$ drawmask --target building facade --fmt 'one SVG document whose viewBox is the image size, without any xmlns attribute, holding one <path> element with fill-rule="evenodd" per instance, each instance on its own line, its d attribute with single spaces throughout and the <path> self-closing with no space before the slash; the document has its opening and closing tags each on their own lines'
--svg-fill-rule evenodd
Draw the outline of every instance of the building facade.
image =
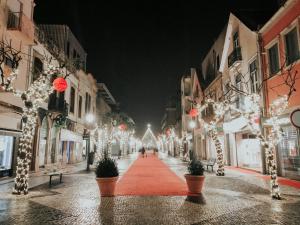
<svg viewBox="0 0 300 225">
<path fill-rule="evenodd" d="M 239 110 L 244 110 L 246 106 L 244 99 L 244 93 L 257 93 L 263 95 L 259 88 L 262 81 L 258 51 L 258 44 L 257 25 L 251 26 L 244 19 L 243 21 L 233 14 L 230 14 L 227 26 L 223 52 L 221 61 L 220 70 L 222 74 L 223 89 L 224 97 L 235 103 L 235 108 Z M 263 172 L 263 168 L 264 154 L 261 150 L 260 142 L 252 133 L 243 117 L 234 111 L 232 111 L 225 114 L 223 126 L 224 138 L 225 160 L 229 165 L 252 169 Z"/>
<path fill-rule="evenodd" d="M 0 1 L 0 41 L 2 50 L 9 48 L 13 50 L 13 52 L 22 52 L 22 59 L 19 63 L 19 73 L 17 78 L 14 82 L 14 86 L 15 88 L 23 91 L 27 89 L 29 84 L 29 73 L 28 68 L 30 65 L 30 48 L 34 41 L 34 25 L 32 16 L 34 8 L 34 1 L 22 0 L 18 1 L 14 0 Z M 18 143 L 21 132 L 21 125 L 22 102 L 20 98 L 16 97 L 11 93 L 0 90 L 0 177 L 5 176 L 12 176 L 15 171 L 16 159 L 18 147 Z M 1 75 L 6 77 L 11 73 L 12 61 L 8 56 L 1 59 Z M 0 53 L 3 57 L 3 52 Z"/>
<path fill-rule="evenodd" d="M 269 112 L 270 106 L 277 98 L 284 95 L 289 96 L 288 101 L 288 106 L 284 113 L 278 117 L 282 131 L 284 135 L 283 139 L 277 147 L 276 157 L 279 175 L 300 180 L 300 155 L 299 142 L 300 138 L 298 129 L 291 124 L 290 117 L 292 111 L 300 108 L 300 77 L 299 73 L 300 69 L 300 18 L 300 1 L 294 0 L 289 0 L 283 5 L 265 25 L 261 28 L 259 32 L 261 40 L 261 54 L 263 70 L 265 101 L 265 119 L 264 127 L 266 132 L 270 131 L 267 120 L 270 116 Z"/>
</svg>

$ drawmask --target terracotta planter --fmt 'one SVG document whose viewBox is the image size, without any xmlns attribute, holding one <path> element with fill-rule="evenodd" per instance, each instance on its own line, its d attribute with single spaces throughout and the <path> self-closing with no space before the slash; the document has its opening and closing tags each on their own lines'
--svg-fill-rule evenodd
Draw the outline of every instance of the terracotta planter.
<svg viewBox="0 0 300 225">
<path fill-rule="evenodd" d="M 188 174 L 184 174 L 185 177 L 189 192 L 193 194 L 200 194 L 202 191 L 203 186 L 204 182 L 205 176 L 196 176 Z"/>
<path fill-rule="evenodd" d="M 116 188 L 116 183 L 118 179 L 118 175 L 117 177 L 97 178 L 96 179 L 100 192 L 100 194 L 103 198 L 104 197 L 114 196 L 115 186 Z"/>
</svg>

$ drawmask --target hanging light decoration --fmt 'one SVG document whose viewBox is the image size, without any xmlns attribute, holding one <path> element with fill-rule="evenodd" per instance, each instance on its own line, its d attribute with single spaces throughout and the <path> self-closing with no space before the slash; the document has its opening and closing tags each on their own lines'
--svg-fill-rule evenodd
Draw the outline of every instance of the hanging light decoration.
<svg viewBox="0 0 300 225">
<path fill-rule="evenodd" d="M 53 86 L 54 90 L 58 91 L 59 92 L 64 92 L 66 90 L 68 85 L 67 84 L 66 80 L 64 78 L 60 77 L 56 78 L 53 82 Z"/>
<path fill-rule="evenodd" d="M 192 108 L 189 113 L 190 116 L 193 117 L 197 117 L 198 115 L 198 109 L 196 108 Z"/>
</svg>

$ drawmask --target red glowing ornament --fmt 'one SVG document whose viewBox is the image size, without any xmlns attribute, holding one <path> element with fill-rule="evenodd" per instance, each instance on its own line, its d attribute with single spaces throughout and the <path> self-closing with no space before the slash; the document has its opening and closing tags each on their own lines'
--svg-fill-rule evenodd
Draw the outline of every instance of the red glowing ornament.
<svg viewBox="0 0 300 225">
<path fill-rule="evenodd" d="M 67 84 L 66 80 L 64 78 L 60 77 L 58 78 L 56 78 L 53 82 L 53 87 L 56 91 L 61 92 L 65 91 L 66 90 L 68 85 Z"/>
<path fill-rule="evenodd" d="M 121 124 L 120 126 L 119 124 L 119 129 L 122 130 L 126 130 L 127 126 L 125 124 Z"/>
<path fill-rule="evenodd" d="M 168 128 L 166 131 L 167 136 L 170 136 L 171 132 L 172 131 Z"/>
<path fill-rule="evenodd" d="M 192 108 L 189 113 L 189 114 L 191 117 L 195 117 L 198 116 L 198 110 L 196 108 Z"/>
</svg>

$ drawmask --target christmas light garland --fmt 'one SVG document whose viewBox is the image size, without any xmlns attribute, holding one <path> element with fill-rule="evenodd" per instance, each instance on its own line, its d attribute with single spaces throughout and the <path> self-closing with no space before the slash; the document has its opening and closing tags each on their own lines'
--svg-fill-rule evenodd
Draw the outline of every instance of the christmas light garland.
<svg viewBox="0 0 300 225">
<path fill-rule="evenodd" d="M 271 196 L 275 199 L 280 199 L 280 190 L 279 185 L 277 179 L 277 170 L 276 166 L 275 153 L 274 153 L 276 145 L 282 140 L 283 134 L 282 129 L 281 131 L 278 116 L 280 115 L 287 109 L 288 103 L 287 96 L 282 96 L 275 100 L 270 106 L 270 118 L 267 123 L 271 125 L 271 130 L 270 134 L 266 137 L 263 135 L 261 130 L 255 122 L 258 117 L 259 119 L 260 111 L 260 96 L 257 94 L 249 94 L 244 96 L 245 98 L 245 105 L 244 109 L 240 109 L 236 108 L 234 104 L 226 100 L 222 102 L 216 102 L 211 99 L 207 99 L 203 105 L 197 105 L 199 113 L 209 106 L 207 104 L 213 104 L 215 115 L 214 120 L 207 124 L 202 118 L 199 118 L 200 123 L 207 129 L 209 134 L 212 138 L 215 144 L 216 149 L 217 153 L 217 160 L 218 168 L 217 175 L 224 175 L 223 154 L 221 143 L 217 137 L 217 133 L 216 124 L 221 121 L 225 114 L 229 110 L 237 112 L 244 118 L 245 118 L 252 133 L 255 134 L 260 141 L 262 146 L 264 149 L 266 157 L 268 170 L 270 175 Z"/>
</svg>

